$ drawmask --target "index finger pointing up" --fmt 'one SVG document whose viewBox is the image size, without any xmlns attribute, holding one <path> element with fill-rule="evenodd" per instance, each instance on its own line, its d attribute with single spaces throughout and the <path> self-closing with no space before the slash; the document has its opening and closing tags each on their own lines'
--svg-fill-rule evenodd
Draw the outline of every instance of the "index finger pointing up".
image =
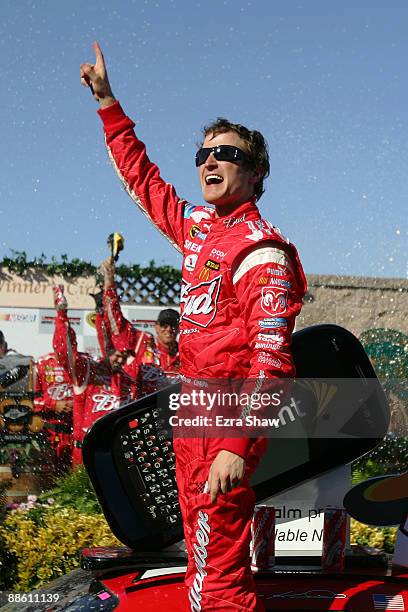
<svg viewBox="0 0 408 612">
<path fill-rule="evenodd" d="M 96 64 L 100 64 L 104 65 L 104 57 L 98 42 L 96 41 L 93 42 L 93 47 L 95 52 L 96 62 Z"/>
</svg>

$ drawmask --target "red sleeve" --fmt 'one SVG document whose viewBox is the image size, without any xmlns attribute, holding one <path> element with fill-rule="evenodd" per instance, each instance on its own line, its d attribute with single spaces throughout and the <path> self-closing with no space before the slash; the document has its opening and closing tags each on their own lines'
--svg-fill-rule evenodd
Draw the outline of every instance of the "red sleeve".
<svg viewBox="0 0 408 612">
<path fill-rule="evenodd" d="M 106 358 L 109 352 L 113 347 L 111 338 L 110 329 L 106 322 L 103 314 L 98 312 L 97 311 L 95 319 L 95 325 L 97 334 L 98 342 L 100 349 L 102 357 Z"/>
<path fill-rule="evenodd" d="M 295 261 L 277 244 L 268 244 L 253 249 L 233 271 L 233 282 L 247 332 L 247 340 L 251 351 L 250 370 L 245 384 L 242 390 L 250 395 L 256 384 L 256 392 L 260 392 L 260 386 L 268 392 L 268 379 L 291 378 L 295 376 L 295 367 L 291 349 L 292 335 L 296 317 L 301 310 L 303 294 Z M 252 443 L 252 438 L 227 438 L 223 447 L 245 458 Z"/>
<path fill-rule="evenodd" d="M 247 332 L 248 343 L 251 350 L 251 365 L 247 379 L 293 377 L 295 373 L 291 344 L 295 320 L 301 309 L 303 295 L 299 292 L 298 283 L 294 260 L 278 246 L 261 246 L 249 253 L 235 271 L 233 275 L 233 281 L 237 298 L 240 305 Z"/>
<path fill-rule="evenodd" d="M 143 333 L 136 329 L 123 315 L 119 299 L 115 287 L 111 286 L 103 291 L 103 300 L 104 322 L 106 328 L 110 334 L 110 338 L 113 345 L 117 350 L 135 350 L 139 340 Z"/>
<path fill-rule="evenodd" d="M 89 361 L 84 354 L 79 353 L 77 346 L 76 335 L 70 324 L 66 311 L 62 310 L 58 310 L 55 322 L 55 327 L 53 339 L 53 347 L 58 361 L 67 373 L 74 386 L 80 387 L 86 383 L 89 375 Z"/>
<path fill-rule="evenodd" d="M 136 136 L 134 132 L 135 123 L 125 115 L 119 103 L 117 103 L 98 111 L 104 125 L 106 143 L 109 156 L 116 171 L 128 194 L 141 210 L 147 216 L 178 250 L 182 251 L 184 242 L 183 233 L 183 213 L 185 201 L 178 197 L 173 186 L 162 179 L 158 167 L 150 161 L 147 156 L 145 146 Z"/>
</svg>

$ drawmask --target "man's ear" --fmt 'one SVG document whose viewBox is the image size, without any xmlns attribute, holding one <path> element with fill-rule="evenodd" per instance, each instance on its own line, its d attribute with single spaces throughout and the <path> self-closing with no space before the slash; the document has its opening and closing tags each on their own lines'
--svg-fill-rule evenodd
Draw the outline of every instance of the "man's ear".
<svg viewBox="0 0 408 612">
<path fill-rule="evenodd" d="M 249 178 L 249 183 L 254 185 L 258 183 L 262 178 L 262 174 L 259 172 L 255 170 L 254 169 L 251 173 L 251 175 Z"/>
</svg>

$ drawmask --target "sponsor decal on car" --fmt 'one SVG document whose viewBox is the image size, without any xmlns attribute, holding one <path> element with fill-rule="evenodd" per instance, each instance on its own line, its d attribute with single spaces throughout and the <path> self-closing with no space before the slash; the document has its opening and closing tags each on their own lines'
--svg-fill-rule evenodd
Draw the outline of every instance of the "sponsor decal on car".
<svg viewBox="0 0 408 612">
<path fill-rule="evenodd" d="M 302 592 L 291 591 L 287 591 L 280 593 L 274 593 L 265 597 L 265 599 L 276 599 L 274 598 L 284 599 L 346 599 L 347 595 L 343 593 L 339 593 L 324 589 L 312 589 Z"/>
<path fill-rule="evenodd" d="M 211 281 L 203 282 L 193 286 L 189 283 L 184 281 L 181 290 L 180 301 L 184 306 L 183 312 L 180 319 L 189 321 L 200 327 L 207 327 L 215 317 L 217 310 L 217 304 L 222 280 L 222 276 L 220 275 Z"/>
<path fill-rule="evenodd" d="M 268 314 L 274 316 L 282 315 L 286 312 L 288 305 L 288 292 L 286 289 L 282 289 L 271 286 L 262 288 L 261 307 Z"/>
</svg>

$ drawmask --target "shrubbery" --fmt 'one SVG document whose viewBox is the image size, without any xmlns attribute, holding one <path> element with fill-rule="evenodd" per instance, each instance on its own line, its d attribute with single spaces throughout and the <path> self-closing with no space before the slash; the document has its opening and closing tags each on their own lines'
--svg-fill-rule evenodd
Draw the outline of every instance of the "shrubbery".
<svg viewBox="0 0 408 612">
<path fill-rule="evenodd" d="M 367 546 L 380 549 L 387 553 L 393 553 L 395 542 L 397 529 L 392 527 L 382 528 L 378 528 L 360 523 L 351 518 L 350 533 L 350 538 L 351 544 L 358 544 L 363 546 Z"/>
<path fill-rule="evenodd" d="M 31 509 L 15 509 L 9 513 L 0 529 L 0 534 L 7 548 L 9 555 L 14 557 L 15 572 L 13 577 L 14 584 L 5 585 L 4 588 L 26 591 L 36 588 L 66 573 L 79 566 L 79 554 L 82 548 L 92 546 L 107 546 L 120 544 L 112 534 L 103 516 L 99 515 L 82 514 L 73 508 L 34 503 Z"/>
<path fill-rule="evenodd" d="M 25 503 L 10 505 L 9 510 L 0 526 L 0 589 L 21 590 L 25 591 L 36 588 L 78 567 L 81 549 L 87 547 L 121 545 L 111 532 L 102 513 L 94 491 L 84 468 L 80 467 L 57 480 L 54 488 L 44 494 L 38 499 L 30 495 Z"/>
</svg>

